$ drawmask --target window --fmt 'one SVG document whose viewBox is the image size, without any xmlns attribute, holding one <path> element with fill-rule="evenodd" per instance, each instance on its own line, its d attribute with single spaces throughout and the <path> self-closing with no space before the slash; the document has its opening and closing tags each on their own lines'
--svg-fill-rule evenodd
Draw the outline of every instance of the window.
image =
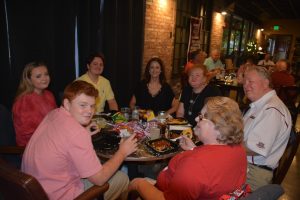
<svg viewBox="0 0 300 200">
<path fill-rule="evenodd" d="M 190 16 L 201 18 L 202 22 L 202 27 L 200 31 L 200 41 L 199 48 L 205 51 L 208 51 L 209 42 L 209 38 L 211 23 L 210 14 L 207 12 L 211 12 L 212 1 L 206 0 L 177 0 L 176 20 L 175 31 L 174 51 L 173 62 L 173 75 L 180 74 L 183 68 L 187 61 L 187 53 L 189 40 L 190 22 Z"/>
<path fill-rule="evenodd" d="M 225 19 L 225 27 L 223 33 L 222 46 L 221 50 L 223 55 L 226 57 L 234 55 L 242 55 L 242 54 L 246 49 L 246 45 L 249 40 L 254 38 L 256 34 L 253 34 L 255 30 L 256 25 L 253 23 L 238 16 L 234 15 L 227 15 Z M 236 58 L 234 63 L 235 67 L 238 64 Z"/>
</svg>

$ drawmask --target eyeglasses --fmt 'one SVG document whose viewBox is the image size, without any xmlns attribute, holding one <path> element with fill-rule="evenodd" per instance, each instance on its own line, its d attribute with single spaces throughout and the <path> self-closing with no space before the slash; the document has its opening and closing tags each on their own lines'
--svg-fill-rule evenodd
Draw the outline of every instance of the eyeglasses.
<svg viewBox="0 0 300 200">
<path fill-rule="evenodd" d="M 201 121 L 205 119 L 203 114 L 201 113 L 200 112 L 198 116 L 199 120 L 200 121 Z"/>
<path fill-rule="evenodd" d="M 195 121 L 209 120 L 205 117 L 205 114 L 199 113 L 197 118 L 196 119 L 198 118 L 199 119 Z"/>
</svg>

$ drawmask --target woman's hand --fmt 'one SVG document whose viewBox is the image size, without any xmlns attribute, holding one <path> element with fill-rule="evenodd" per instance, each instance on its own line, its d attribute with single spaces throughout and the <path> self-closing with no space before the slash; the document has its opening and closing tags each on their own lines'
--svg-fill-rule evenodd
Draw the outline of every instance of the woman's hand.
<svg viewBox="0 0 300 200">
<path fill-rule="evenodd" d="M 179 143 L 182 149 L 187 150 L 192 150 L 195 146 L 196 148 L 196 146 L 191 139 L 184 135 L 183 134 L 180 140 L 180 143 Z"/>
</svg>

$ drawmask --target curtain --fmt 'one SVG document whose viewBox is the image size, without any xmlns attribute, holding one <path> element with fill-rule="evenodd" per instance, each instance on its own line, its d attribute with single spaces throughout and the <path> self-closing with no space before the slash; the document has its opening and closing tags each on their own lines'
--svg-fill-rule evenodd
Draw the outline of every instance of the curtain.
<svg viewBox="0 0 300 200">
<path fill-rule="evenodd" d="M 120 107 L 127 106 L 131 97 L 136 84 L 140 79 L 142 65 L 143 47 L 144 23 L 145 1 L 124 0 L 107 0 L 104 4 L 104 10 L 103 19 L 104 23 L 103 32 L 103 49 L 106 59 L 104 74 L 111 82 L 117 101 Z"/>
<path fill-rule="evenodd" d="M 135 84 L 140 78 L 140 74 L 142 59 L 145 1 L 123 0 L 90 0 L 86 1 L 76 0 L 66 0 L 62 1 L 54 0 L 29 0 L 25 1 L 13 0 L 1 0 L 0 7 L 0 44 L 1 48 L 0 73 L 0 102 L 10 108 L 13 101 L 23 68 L 28 63 L 35 60 L 41 60 L 46 62 L 50 71 L 51 82 L 49 87 L 54 93 L 57 99 L 63 91 L 66 85 L 75 79 L 75 28 L 77 19 L 78 41 L 78 48 L 79 70 L 80 75 L 86 71 L 86 67 L 85 60 L 90 53 L 98 51 L 103 52 L 106 58 L 104 73 L 103 75 L 110 80 L 115 93 L 116 98 L 120 106 L 128 105 Z"/>
</svg>

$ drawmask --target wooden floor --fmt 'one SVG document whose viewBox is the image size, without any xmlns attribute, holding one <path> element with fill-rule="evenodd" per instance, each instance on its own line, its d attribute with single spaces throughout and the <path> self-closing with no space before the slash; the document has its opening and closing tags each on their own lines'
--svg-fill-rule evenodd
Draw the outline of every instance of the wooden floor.
<svg viewBox="0 0 300 200">
<path fill-rule="evenodd" d="M 300 198 L 300 149 L 298 146 L 298 150 L 297 153 L 287 174 L 281 185 L 282 185 L 285 191 L 284 195 L 283 195 L 278 199 L 281 200 L 299 200 Z M 300 115 L 298 115 L 298 117 L 296 127 L 299 131 L 300 129 Z"/>
</svg>

